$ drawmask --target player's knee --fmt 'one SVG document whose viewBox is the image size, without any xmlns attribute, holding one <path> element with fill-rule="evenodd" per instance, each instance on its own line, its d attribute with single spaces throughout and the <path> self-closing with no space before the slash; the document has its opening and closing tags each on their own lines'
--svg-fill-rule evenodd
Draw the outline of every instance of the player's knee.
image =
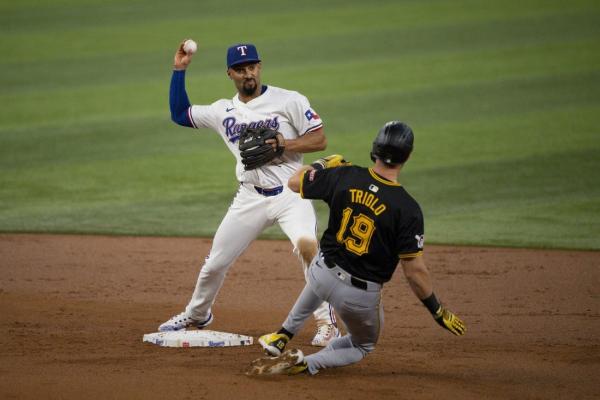
<svg viewBox="0 0 600 400">
<path fill-rule="evenodd" d="M 218 277 L 224 276 L 226 272 L 226 268 L 217 268 L 213 265 L 205 264 L 200 271 L 200 276 L 204 278 L 205 279 L 214 279 Z"/>
<path fill-rule="evenodd" d="M 310 264 L 317 252 L 318 247 L 317 242 L 314 238 L 302 237 L 297 241 L 296 246 L 297 250 L 301 258 L 306 265 Z"/>
<path fill-rule="evenodd" d="M 365 344 L 359 344 L 357 347 L 361 352 L 363 356 L 363 358 L 367 356 L 367 355 L 375 350 L 375 344 L 373 343 L 367 343 Z"/>
<path fill-rule="evenodd" d="M 212 257 L 208 256 L 205 262 L 201 269 L 200 273 L 206 276 L 214 276 L 223 275 L 228 271 L 229 265 L 221 260 L 217 258 Z"/>
</svg>

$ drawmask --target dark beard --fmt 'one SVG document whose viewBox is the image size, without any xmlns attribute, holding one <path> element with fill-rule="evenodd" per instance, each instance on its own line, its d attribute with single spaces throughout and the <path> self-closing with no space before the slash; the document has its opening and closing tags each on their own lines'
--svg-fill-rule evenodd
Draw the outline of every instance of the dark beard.
<svg viewBox="0 0 600 400">
<path fill-rule="evenodd" d="M 245 96 L 249 96 L 253 95 L 256 91 L 257 87 L 255 80 L 254 82 L 254 86 L 248 86 L 244 84 L 242 87 L 242 91 Z"/>
</svg>

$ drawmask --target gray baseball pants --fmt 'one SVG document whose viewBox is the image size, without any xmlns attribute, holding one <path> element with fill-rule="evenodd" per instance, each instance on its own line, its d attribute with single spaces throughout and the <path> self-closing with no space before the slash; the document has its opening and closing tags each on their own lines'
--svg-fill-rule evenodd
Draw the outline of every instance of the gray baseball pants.
<svg viewBox="0 0 600 400">
<path fill-rule="evenodd" d="M 383 326 L 383 308 L 381 304 L 381 285 L 373 282 L 361 281 L 362 288 L 357 287 L 355 278 L 337 266 L 328 267 L 319 252 L 312 261 L 308 271 L 308 281 L 283 325 L 285 329 L 294 334 L 300 330 L 306 320 L 323 301 L 329 302 L 345 325 L 348 333 L 344 336 L 333 340 L 329 345 L 319 352 L 306 356 L 309 372 L 314 375 L 321 369 L 344 366 L 358 362 L 368 354 L 374 350 Z"/>
</svg>

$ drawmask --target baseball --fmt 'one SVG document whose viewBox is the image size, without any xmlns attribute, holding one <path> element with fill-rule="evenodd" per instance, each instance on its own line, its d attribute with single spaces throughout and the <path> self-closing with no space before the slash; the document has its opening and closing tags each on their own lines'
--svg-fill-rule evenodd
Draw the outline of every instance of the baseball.
<svg viewBox="0 0 600 400">
<path fill-rule="evenodd" d="M 184 50 L 186 54 L 194 54 L 197 50 L 197 44 L 194 40 L 190 39 L 189 39 L 184 42 L 183 49 Z"/>
</svg>

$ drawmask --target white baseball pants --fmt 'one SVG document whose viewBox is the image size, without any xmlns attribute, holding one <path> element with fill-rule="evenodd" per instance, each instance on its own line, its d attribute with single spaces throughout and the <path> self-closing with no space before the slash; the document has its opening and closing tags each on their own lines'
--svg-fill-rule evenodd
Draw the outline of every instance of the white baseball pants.
<svg viewBox="0 0 600 400">
<path fill-rule="evenodd" d="M 192 298 L 186 308 L 186 312 L 193 318 L 199 320 L 204 320 L 209 316 L 212 306 L 225 278 L 227 272 L 233 263 L 249 245 L 255 239 L 268 227 L 277 222 L 294 246 L 294 252 L 298 254 L 296 246 L 300 238 L 309 238 L 317 241 L 316 234 L 316 218 L 314 209 L 310 201 L 302 199 L 299 195 L 284 187 L 283 193 L 273 196 L 264 196 L 256 192 L 252 185 L 242 184 L 226 214 L 215 234 L 210 252 L 201 269 Z M 329 304 L 323 302 L 316 309 L 313 314 L 318 325 L 335 322 L 335 317 Z M 308 269 L 300 257 L 304 270 L 305 278 Z"/>
</svg>

